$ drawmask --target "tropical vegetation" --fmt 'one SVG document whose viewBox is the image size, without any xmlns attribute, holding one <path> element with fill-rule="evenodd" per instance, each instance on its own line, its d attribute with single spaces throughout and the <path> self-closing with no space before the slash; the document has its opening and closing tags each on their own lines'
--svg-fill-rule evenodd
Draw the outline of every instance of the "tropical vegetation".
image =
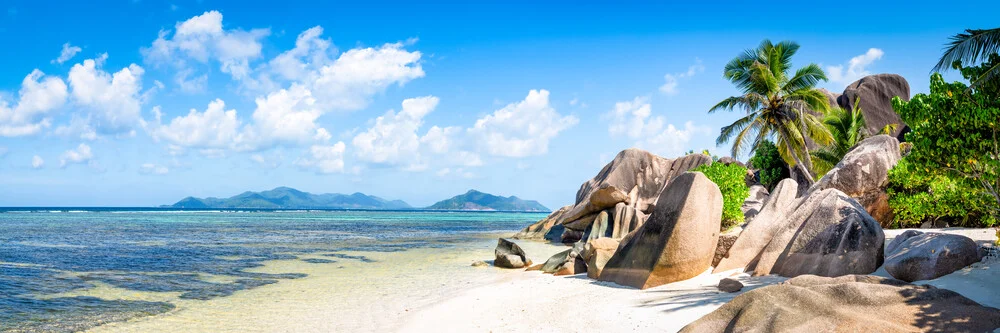
<svg viewBox="0 0 1000 333">
<path fill-rule="evenodd" d="M 831 108 L 830 112 L 824 117 L 823 122 L 831 134 L 832 139 L 832 143 L 825 147 L 815 150 L 811 154 L 814 162 L 813 167 L 816 177 L 820 177 L 833 168 L 847 153 L 852 148 L 870 135 L 866 126 L 863 114 L 860 109 L 856 100 L 852 110 L 847 110 L 837 107 Z"/>
<path fill-rule="evenodd" d="M 741 207 L 744 201 L 749 195 L 749 189 L 745 182 L 746 168 L 736 163 L 725 164 L 723 163 L 713 163 L 710 165 L 702 165 L 692 170 L 701 172 L 718 186 L 722 194 L 723 198 L 722 230 L 726 230 L 743 222 L 744 216 Z"/>
<path fill-rule="evenodd" d="M 789 177 L 789 168 L 780 155 L 777 148 L 773 142 L 769 141 L 765 141 L 754 151 L 754 155 L 749 159 L 749 166 L 757 170 L 757 175 L 758 181 L 770 191 L 774 189 L 778 182 Z"/>
<path fill-rule="evenodd" d="M 799 44 L 789 41 L 783 41 L 776 44 L 764 39 L 757 48 L 748 50 L 728 63 L 723 75 L 738 88 L 742 94 L 724 99 L 710 109 L 709 114 L 723 109 L 729 111 L 739 109 L 747 114 L 730 125 L 723 127 L 717 141 L 719 145 L 732 141 L 732 156 L 738 156 L 747 149 L 754 150 L 760 149 L 768 139 L 775 138 L 779 154 L 786 163 L 811 178 L 811 158 L 807 145 L 808 140 L 823 146 L 832 143 L 832 137 L 820 119 L 830 108 L 827 97 L 815 87 L 818 82 L 827 80 L 825 73 L 817 64 L 809 64 L 788 75 L 792 67 L 791 59 L 799 49 Z"/>
<path fill-rule="evenodd" d="M 894 109 L 911 128 L 905 139 L 913 145 L 912 151 L 890 174 L 890 206 L 897 215 L 896 220 L 901 226 L 939 219 L 951 219 L 959 225 L 980 226 L 995 225 L 1000 217 L 1000 130 L 1000 95 L 996 91 L 998 76 L 970 87 L 960 82 L 946 83 L 939 73 L 931 75 L 929 94 L 917 94 L 907 103 L 896 97 L 893 101 Z M 953 66 L 961 71 L 964 77 L 972 82 L 983 78 L 1000 64 L 1000 57 L 992 55 L 988 61 L 977 66 L 966 67 L 957 62 Z"/>
</svg>

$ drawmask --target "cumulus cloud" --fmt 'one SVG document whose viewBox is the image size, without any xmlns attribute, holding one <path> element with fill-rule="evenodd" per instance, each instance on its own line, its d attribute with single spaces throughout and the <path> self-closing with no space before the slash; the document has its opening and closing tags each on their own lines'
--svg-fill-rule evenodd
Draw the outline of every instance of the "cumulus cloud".
<svg viewBox="0 0 1000 333">
<path fill-rule="evenodd" d="M 51 63 L 56 64 L 62 64 L 71 59 L 78 53 L 83 49 L 77 46 L 73 46 L 67 42 L 62 47 L 61 53 L 58 58 L 51 61 Z"/>
<path fill-rule="evenodd" d="M 139 173 L 149 175 L 164 175 L 170 172 L 168 167 L 151 163 L 143 163 L 139 169 Z"/>
<path fill-rule="evenodd" d="M 420 140 L 417 131 L 423 123 L 423 117 L 435 109 L 439 102 L 439 98 L 432 96 L 406 99 L 402 103 L 402 109 L 396 114 L 392 109 L 376 119 L 373 126 L 366 131 L 355 136 L 352 142 L 355 149 L 355 154 L 360 160 L 373 163 L 391 165 L 414 164 L 419 163 Z"/>
<path fill-rule="evenodd" d="M 104 54 L 95 59 L 87 59 L 71 68 L 68 79 L 72 92 L 73 101 L 77 104 L 86 108 L 90 111 L 88 120 L 93 128 L 100 134 L 117 134 L 130 133 L 140 122 L 140 112 L 143 97 L 141 79 L 145 69 L 134 63 L 112 74 L 103 70 L 102 67 L 108 56 Z"/>
<path fill-rule="evenodd" d="M 690 78 L 698 73 L 703 72 L 705 68 L 700 59 L 696 59 L 696 63 L 690 66 L 686 72 L 669 74 L 665 74 L 664 78 L 665 82 L 659 89 L 662 93 L 669 95 L 673 95 L 678 92 L 677 87 L 680 79 Z"/>
<path fill-rule="evenodd" d="M 845 86 L 863 77 L 872 74 L 866 70 L 866 67 L 872 64 L 877 60 L 881 59 L 884 53 L 881 49 L 875 48 L 871 48 L 864 54 L 856 56 L 849 60 L 846 71 L 843 65 L 831 66 L 827 66 L 828 79 L 832 82 Z"/>
<path fill-rule="evenodd" d="M 344 169 L 344 162 L 343 157 L 347 146 L 342 142 L 337 142 L 336 144 L 330 145 L 314 145 L 309 148 L 308 154 L 297 160 L 295 164 L 304 170 L 311 170 L 319 174 L 343 173 Z"/>
<path fill-rule="evenodd" d="M 171 64 L 178 68 L 186 68 L 189 60 L 205 64 L 212 60 L 218 62 L 221 71 L 237 79 L 248 77 L 251 71 L 250 62 L 260 57 L 262 48 L 261 40 L 270 35 L 270 29 L 255 29 L 247 31 L 239 29 L 223 30 L 223 15 L 217 11 L 210 11 L 176 24 L 173 33 L 165 30 L 161 31 L 150 47 L 142 48 L 141 52 L 147 62 L 157 65 Z"/>
<path fill-rule="evenodd" d="M 241 139 L 240 127 L 241 123 L 237 118 L 236 110 L 225 110 L 225 103 L 220 98 L 209 103 L 208 107 L 202 113 L 192 108 L 187 115 L 174 118 L 170 123 L 163 125 L 159 124 L 162 113 L 158 107 L 153 109 L 156 119 L 154 127 L 148 130 L 155 141 L 163 140 L 175 146 L 198 149 L 209 155 L 218 150 L 232 149 Z"/>
<path fill-rule="evenodd" d="M 561 132 L 577 124 L 579 120 L 573 116 L 563 116 L 550 106 L 549 99 L 549 92 L 545 90 L 531 90 L 526 98 L 522 101 L 510 104 L 476 121 L 475 125 L 467 131 L 476 138 L 481 146 L 491 155 L 517 158 L 543 154 L 547 153 L 549 141 Z"/>
<path fill-rule="evenodd" d="M 31 161 L 31 165 L 33 169 L 40 169 L 44 167 L 44 160 L 38 155 L 34 155 Z"/>
<path fill-rule="evenodd" d="M 90 146 L 82 143 L 77 147 L 78 148 L 65 151 L 60 157 L 60 167 L 65 167 L 70 164 L 77 164 L 86 163 L 91 161 L 93 157 Z"/>
<path fill-rule="evenodd" d="M 323 142 L 332 138 L 328 131 L 316 124 L 316 120 L 323 114 L 311 92 L 303 86 L 294 85 L 288 89 L 282 89 L 265 96 L 256 99 L 256 108 L 252 116 L 253 122 L 246 130 L 245 141 L 240 147 L 241 150 L 257 150 L 270 148 L 276 145 L 296 146 L 319 141 Z"/>
<path fill-rule="evenodd" d="M 45 77 L 44 73 L 36 69 L 29 74 L 23 79 L 17 103 L 12 106 L 0 95 L 0 136 L 8 137 L 32 135 L 51 125 L 51 113 L 64 105 L 68 94 L 66 84 L 59 77 Z"/>
<path fill-rule="evenodd" d="M 611 119 L 609 130 L 611 137 L 625 137 L 634 141 L 635 146 L 667 156 L 680 156 L 685 150 L 692 137 L 696 135 L 708 135 L 712 133 L 710 128 L 701 126 L 695 126 L 693 122 L 689 121 L 684 124 L 683 128 L 678 128 L 672 124 L 667 124 L 665 117 L 658 115 L 653 116 L 650 102 L 648 97 L 637 97 L 633 100 L 616 103 L 614 108 L 608 115 Z"/>
<path fill-rule="evenodd" d="M 234 133 L 226 132 L 229 142 L 225 149 L 240 151 L 260 151 L 278 146 L 297 147 L 313 145 L 326 146 L 331 138 L 330 133 L 316 122 L 321 116 L 332 111 L 352 111 L 367 107 L 372 97 L 393 85 L 402 85 L 425 74 L 419 64 L 420 52 L 406 50 L 404 43 L 391 43 L 376 47 L 361 47 L 349 50 L 339 55 L 331 41 L 322 37 L 323 29 L 317 26 L 306 30 L 298 36 L 295 47 L 280 54 L 254 69 L 254 75 L 240 76 L 238 81 L 243 88 L 259 93 L 251 119 L 239 125 L 239 118 L 214 117 L 197 119 L 202 128 L 219 127 L 229 129 L 235 122 L 237 129 Z M 204 61 L 215 59 L 211 42 L 216 36 L 239 32 L 222 30 L 221 13 L 209 12 L 178 24 L 172 38 L 163 33 L 151 47 L 143 51 L 149 62 L 167 63 L 172 58 L 167 55 L 180 54 L 193 60 Z M 208 145 L 181 139 L 184 134 L 168 126 L 160 126 L 158 120 L 147 123 L 147 129 L 174 147 L 204 147 Z M 207 75 L 197 76 L 190 68 L 180 64 L 183 69 L 175 74 L 175 79 L 182 90 L 194 92 L 204 89 Z M 214 144 L 210 149 L 222 149 L 223 144 Z M 222 122 L 213 126 L 212 121 Z M 253 60 L 257 56 L 245 58 Z"/>
</svg>

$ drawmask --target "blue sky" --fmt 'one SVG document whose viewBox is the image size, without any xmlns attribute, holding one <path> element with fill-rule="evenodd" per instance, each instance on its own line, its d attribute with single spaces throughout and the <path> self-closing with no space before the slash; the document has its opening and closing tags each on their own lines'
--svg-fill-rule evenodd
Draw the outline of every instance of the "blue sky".
<svg viewBox="0 0 1000 333">
<path fill-rule="evenodd" d="M 862 8 L 823 4 L 773 3 L 762 9 L 740 4 L 605 4 L 509 2 L 468 4 L 452 3 L 370 2 L 363 4 L 287 0 L 278 4 L 262 2 L 124 0 L 87 3 L 42 4 L 32 1 L 5 1 L 0 16 L 0 44 L 6 45 L 0 76 L 0 206 L 147 206 L 171 203 L 185 196 L 230 196 L 243 191 L 288 186 L 311 192 L 367 193 L 423 206 L 470 189 L 539 200 L 552 209 L 572 202 L 576 189 L 620 150 L 635 146 L 669 157 L 704 148 L 724 156 L 730 147 L 715 147 L 718 129 L 736 119 L 738 114 L 705 114 L 711 105 L 738 92 L 721 75 L 725 62 L 764 39 L 793 40 L 803 45 L 793 64 L 820 63 L 833 80 L 820 85 L 836 92 L 864 74 L 897 73 L 908 79 L 913 93 L 926 92 L 929 72 L 948 37 L 966 28 L 995 28 L 999 3 L 988 2 L 943 6 L 937 3 L 867 4 Z"/>
</svg>

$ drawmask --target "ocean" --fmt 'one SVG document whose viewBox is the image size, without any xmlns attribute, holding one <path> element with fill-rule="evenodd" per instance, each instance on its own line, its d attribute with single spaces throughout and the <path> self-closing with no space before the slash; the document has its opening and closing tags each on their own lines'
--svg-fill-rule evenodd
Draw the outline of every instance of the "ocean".
<svg viewBox="0 0 1000 333">
<path fill-rule="evenodd" d="M 0 209 L 0 332 L 30 331 L 65 332 L 86 330 L 99 325 L 168 313 L 178 306 L 229 297 L 241 291 L 306 278 L 309 270 L 294 271 L 304 265 L 343 265 L 346 261 L 360 265 L 376 261 L 364 253 L 406 252 L 415 249 L 456 249 L 473 243 L 482 248 L 484 234 L 511 233 L 544 217 L 544 213 L 390 211 L 201 211 L 116 209 L 33 208 L 29 209 Z M 259 268 L 274 262 L 293 262 L 292 268 L 281 272 L 268 272 Z"/>
</svg>

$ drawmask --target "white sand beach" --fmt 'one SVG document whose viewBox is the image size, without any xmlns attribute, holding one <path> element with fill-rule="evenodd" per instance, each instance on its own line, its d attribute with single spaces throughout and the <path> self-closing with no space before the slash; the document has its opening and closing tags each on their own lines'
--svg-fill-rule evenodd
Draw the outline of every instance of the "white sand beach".
<svg viewBox="0 0 1000 333">
<path fill-rule="evenodd" d="M 509 280 L 475 288 L 464 292 L 457 296 L 412 314 L 401 330 L 409 332 L 443 331 L 448 332 L 525 332 L 630 331 L 641 332 L 654 331 L 673 332 L 717 308 L 744 292 L 786 280 L 778 276 L 751 277 L 741 272 L 733 271 L 716 274 L 705 273 L 695 278 L 644 290 L 640 290 L 588 279 L 586 275 L 564 276 L 551 276 L 536 271 L 524 273 Z M 984 305 L 1000 308 L 1000 290 L 995 286 L 1000 280 L 1000 259 L 994 257 L 938 279 L 915 282 L 953 290 Z M 994 242 L 996 238 L 994 229 L 952 229 L 923 230 L 966 235 L 980 243 Z M 746 286 L 738 293 L 725 293 L 717 290 L 718 280 L 731 276 L 739 280 Z M 538 254 L 546 248 L 530 243 L 520 242 L 528 254 Z M 887 244 L 891 239 L 906 230 L 886 230 Z M 889 276 L 883 268 L 874 275 Z"/>
<path fill-rule="evenodd" d="M 184 301 L 170 313 L 96 327 L 92 332 L 384 332 L 476 332 L 675 331 L 719 307 L 743 292 L 785 280 L 776 276 L 754 277 L 735 271 L 712 274 L 707 272 L 693 279 L 643 290 L 588 279 L 585 275 L 553 276 L 535 271 L 509 270 L 492 267 L 470 267 L 474 260 L 492 260 L 495 238 L 484 238 L 473 248 L 418 249 L 386 253 L 351 253 L 368 256 L 376 262 L 367 263 L 356 260 L 342 260 L 334 264 L 305 264 L 300 260 L 282 260 L 269 263 L 258 270 L 272 273 L 305 272 L 309 277 L 237 292 L 233 296 L 203 301 Z M 942 278 L 917 282 L 954 290 L 985 305 L 1000 307 L 1000 295 L 995 285 L 1000 274 L 1000 259 L 988 259 Z M 518 241 L 533 262 L 540 262 L 567 247 L 533 241 Z M 125 293 L 110 287 L 91 290 L 90 294 L 105 298 L 155 299 L 155 293 Z M 964 234 L 981 243 L 996 240 L 994 229 L 947 229 L 935 231 Z M 731 275 L 745 284 L 740 293 L 722 293 L 716 287 L 719 280 Z M 903 230 L 886 230 L 888 240 Z M 884 269 L 875 274 L 885 276 Z"/>
</svg>

